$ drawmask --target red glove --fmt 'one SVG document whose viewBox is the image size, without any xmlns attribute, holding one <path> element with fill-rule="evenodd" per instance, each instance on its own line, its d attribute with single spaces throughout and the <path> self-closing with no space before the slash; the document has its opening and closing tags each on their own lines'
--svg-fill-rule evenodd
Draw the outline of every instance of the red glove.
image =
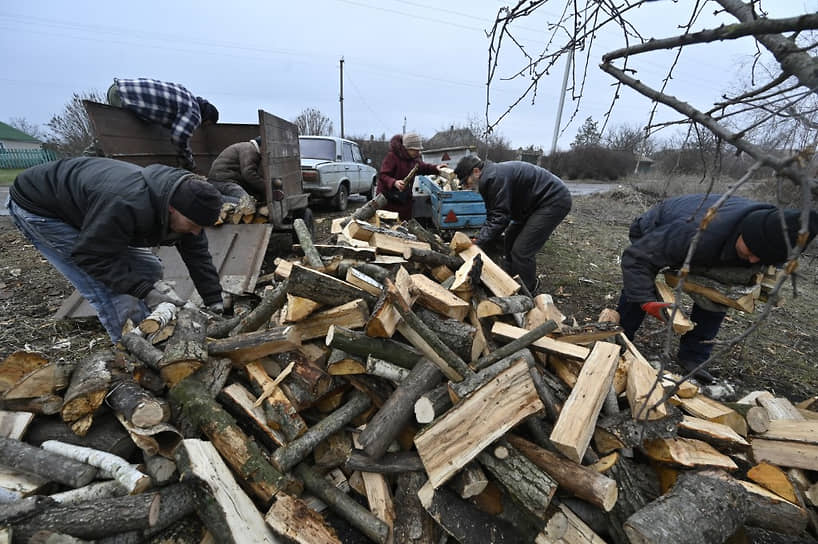
<svg viewBox="0 0 818 544">
<path fill-rule="evenodd" d="M 666 322 L 669 317 L 669 308 L 673 305 L 670 303 L 652 301 L 641 304 L 641 309 L 662 322 Z"/>
</svg>

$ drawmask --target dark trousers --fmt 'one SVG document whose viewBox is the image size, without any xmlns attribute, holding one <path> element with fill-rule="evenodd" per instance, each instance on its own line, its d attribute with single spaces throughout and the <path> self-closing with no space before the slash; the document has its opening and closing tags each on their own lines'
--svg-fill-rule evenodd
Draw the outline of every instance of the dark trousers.
<svg viewBox="0 0 818 544">
<path fill-rule="evenodd" d="M 566 205 L 553 205 L 545 206 L 534 211 L 524 222 L 514 222 L 507 229 L 505 233 L 505 257 L 509 263 L 511 276 L 519 274 L 527 289 L 533 292 L 537 284 L 536 269 L 536 255 L 546 242 L 559 223 L 566 217 L 570 210 L 571 204 L 569 199 Z"/>
<path fill-rule="evenodd" d="M 709 311 L 695 304 L 694 303 L 690 318 L 696 324 L 693 329 L 681 337 L 678 354 L 679 362 L 693 363 L 696 365 L 708 359 L 712 351 L 713 344 L 709 342 L 715 338 L 726 313 Z M 646 314 L 638 303 L 634 303 L 627 300 L 623 293 L 620 297 L 617 309 L 620 315 L 620 323 L 627 337 L 632 341 Z"/>
</svg>

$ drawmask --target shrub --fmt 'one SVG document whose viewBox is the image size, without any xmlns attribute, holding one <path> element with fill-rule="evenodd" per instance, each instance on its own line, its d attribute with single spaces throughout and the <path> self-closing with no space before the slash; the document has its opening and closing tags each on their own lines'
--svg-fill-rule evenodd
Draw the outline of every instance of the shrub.
<svg viewBox="0 0 818 544">
<path fill-rule="evenodd" d="M 615 180 L 630 174 L 635 167 L 636 161 L 633 155 L 627 152 L 613 150 L 598 146 L 586 146 L 582 147 L 576 147 L 570 151 L 558 152 L 543 158 L 543 166 L 557 175 L 566 179 L 584 179 Z"/>
</svg>

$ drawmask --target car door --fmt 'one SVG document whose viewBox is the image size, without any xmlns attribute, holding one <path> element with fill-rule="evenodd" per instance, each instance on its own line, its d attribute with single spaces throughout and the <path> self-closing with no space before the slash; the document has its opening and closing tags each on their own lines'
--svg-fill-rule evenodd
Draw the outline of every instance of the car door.
<svg viewBox="0 0 818 544">
<path fill-rule="evenodd" d="M 344 167 L 350 181 L 350 194 L 360 192 L 361 179 L 360 178 L 360 163 L 355 161 L 354 154 L 354 149 L 355 145 L 351 142 L 342 142 L 343 146 L 343 155 Z M 360 152 L 358 154 L 360 158 Z"/>
</svg>

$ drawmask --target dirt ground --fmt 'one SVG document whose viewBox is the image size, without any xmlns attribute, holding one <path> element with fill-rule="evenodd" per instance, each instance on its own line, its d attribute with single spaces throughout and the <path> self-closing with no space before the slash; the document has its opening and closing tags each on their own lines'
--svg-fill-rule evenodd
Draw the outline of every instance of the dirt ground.
<svg viewBox="0 0 818 544">
<path fill-rule="evenodd" d="M 602 308 L 615 308 L 621 286 L 620 255 L 628 243 L 627 230 L 632 219 L 660 199 L 627 185 L 607 193 L 574 198 L 574 208 L 538 256 L 538 269 L 541 279 L 540 292 L 552 294 L 556 303 L 564 314 L 580 323 L 595 321 Z M 76 321 L 56 321 L 51 318 L 72 289 L 70 285 L 20 234 L 6 215 L 0 218 L 0 361 L 17 349 L 41 350 L 50 360 L 81 357 L 97 344 L 109 342 L 107 336 L 96 320 Z M 818 305 L 818 265 L 813 248 L 804 253 L 799 270 L 797 299 L 789 287 L 783 306 L 774 309 L 767 322 L 713 365 L 711 371 L 736 386 L 734 398 L 754 389 L 765 389 L 796 402 L 818 393 L 818 335 L 814 333 L 815 309 Z M 659 358 L 663 346 L 663 327 L 656 321 L 646 320 L 636 339 L 636 345 L 649 360 Z M 327 241 L 331 219 L 350 213 L 361 201 L 350 202 L 350 209 L 343 213 L 316 207 L 316 242 Z M 742 333 L 756 317 L 731 311 L 719 335 L 721 341 Z M 287 251 L 290 236 L 276 235 L 272 238 L 262 274 L 271 271 L 273 258 Z M 778 537 L 756 530 L 752 535 L 753 542 L 784 542 Z M 787 542 L 816 542 L 812 540 L 786 539 Z"/>
</svg>

